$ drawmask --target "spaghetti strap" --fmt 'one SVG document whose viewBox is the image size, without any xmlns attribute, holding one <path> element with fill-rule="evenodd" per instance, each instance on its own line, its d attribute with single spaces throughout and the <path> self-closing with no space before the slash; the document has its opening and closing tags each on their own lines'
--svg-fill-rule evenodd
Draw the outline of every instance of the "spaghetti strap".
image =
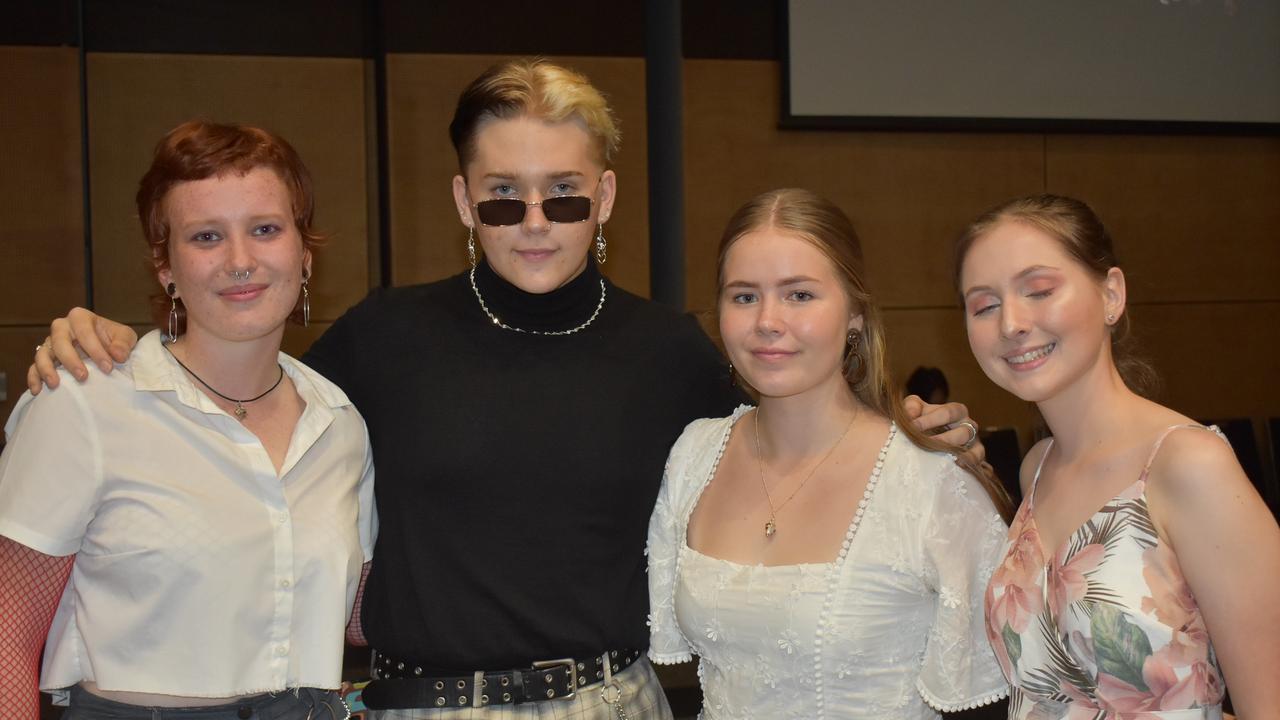
<svg viewBox="0 0 1280 720">
<path fill-rule="evenodd" d="M 1214 425 L 1206 426 L 1193 423 L 1173 425 L 1165 429 L 1156 440 L 1148 457 L 1142 471 L 1142 476 L 1146 476 L 1153 461 L 1167 436 L 1177 429 L 1197 429 L 1212 432 L 1225 442 L 1230 446 L 1229 442 L 1223 433 Z"/>
<path fill-rule="evenodd" d="M 1028 498 L 1028 510 L 1032 509 L 1034 505 L 1035 492 L 1043 466 L 1054 443 L 1054 437 L 1049 437 L 1045 450 L 1040 459 L 1033 476 L 1033 481 Z"/>
</svg>

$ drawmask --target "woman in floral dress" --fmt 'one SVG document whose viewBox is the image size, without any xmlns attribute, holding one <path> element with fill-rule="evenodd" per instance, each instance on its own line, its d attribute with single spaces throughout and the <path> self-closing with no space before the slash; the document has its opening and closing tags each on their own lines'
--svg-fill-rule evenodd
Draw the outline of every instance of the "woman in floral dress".
<svg viewBox="0 0 1280 720">
<path fill-rule="evenodd" d="M 1021 479 L 1025 499 L 1012 524 L 1006 558 L 993 577 L 986 594 L 987 633 L 1012 688 L 1011 719 L 1183 720 L 1220 718 L 1226 684 L 1241 720 L 1280 716 L 1280 530 L 1220 435 L 1138 393 L 1143 368 L 1123 354 L 1126 288 L 1106 231 L 1087 204 L 1069 198 L 1042 195 L 1009 201 L 978 218 L 959 239 L 957 276 L 972 350 L 987 375 L 1001 387 L 1037 405 L 1053 435 L 1027 454 Z M 1195 327 L 1187 325 L 1188 351 L 1196 351 Z"/>
</svg>

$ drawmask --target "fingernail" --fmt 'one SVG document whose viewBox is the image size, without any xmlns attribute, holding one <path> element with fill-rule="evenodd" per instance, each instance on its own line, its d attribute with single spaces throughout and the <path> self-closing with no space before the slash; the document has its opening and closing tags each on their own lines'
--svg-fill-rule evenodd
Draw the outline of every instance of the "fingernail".
<svg viewBox="0 0 1280 720">
<path fill-rule="evenodd" d="M 76 371 L 74 374 L 77 379 L 81 381 L 85 380 L 87 377 L 87 371 Z"/>
<path fill-rule="evenodd" d="M 112 364 L 108 362 L 104 361 L 99 363 L 100 369 L 105 373 L 109 372 L 112 368 Z"/>
</svg>

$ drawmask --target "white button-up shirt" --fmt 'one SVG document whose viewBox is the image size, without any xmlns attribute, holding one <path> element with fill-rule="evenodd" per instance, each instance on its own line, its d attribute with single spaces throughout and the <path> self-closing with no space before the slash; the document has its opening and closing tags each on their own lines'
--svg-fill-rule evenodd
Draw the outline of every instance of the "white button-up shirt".
<svg viewBox="0 0 1280 720">
<path fill-rule="evenodd" d="M 303 686 L 337 688 L 340 678 L 344 628 L 354 601 L 362 563 L 371 558 L 376 530 L 372 458 L 365 423 L 342 391 L 309 368 L 282 353 L 278 358 L 306 404 L 279 474 L 258 438 L 199 391 L 152 332 L 140 341 L 130 360 L 105 377 L 90 364 L 91 378 L 83 386 L 66 374 L 59 388 L 20 399 L 5 429 L 9 444 L 0 460 L 0 534 L 48 555 L 76 555 L 73 572 L 61 599 L 46 645 L 40 688 L 52 690 L 91 680 L 104 690 L 200 697 L 226 697 Z"/>
</svg>

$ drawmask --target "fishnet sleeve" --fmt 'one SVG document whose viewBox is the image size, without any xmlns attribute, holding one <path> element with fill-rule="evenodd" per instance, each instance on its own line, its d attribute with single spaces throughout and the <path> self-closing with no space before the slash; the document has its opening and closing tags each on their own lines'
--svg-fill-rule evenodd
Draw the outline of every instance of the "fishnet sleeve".
<svg viewBox="0 0 1280 720">
<path fill-rule="evenodd" d="M 361 619 L 363 599 L 371 563 L 367 562 L 362 565 L 361 575 L 351 615 L 346 628 L 346 642 L 354 646 L 368 646 L 368 641 L 364 634 Z"/>
<path fill-rule="evenodd" d="M 0 697 L 5 707 L 3 717 L 24 720 L 37 720 L 39 716 L 38 676 L 41 652 L 61 596 L 71 573 L 75 555 L 49 556 L 0 535 Z"/>
</svg>

